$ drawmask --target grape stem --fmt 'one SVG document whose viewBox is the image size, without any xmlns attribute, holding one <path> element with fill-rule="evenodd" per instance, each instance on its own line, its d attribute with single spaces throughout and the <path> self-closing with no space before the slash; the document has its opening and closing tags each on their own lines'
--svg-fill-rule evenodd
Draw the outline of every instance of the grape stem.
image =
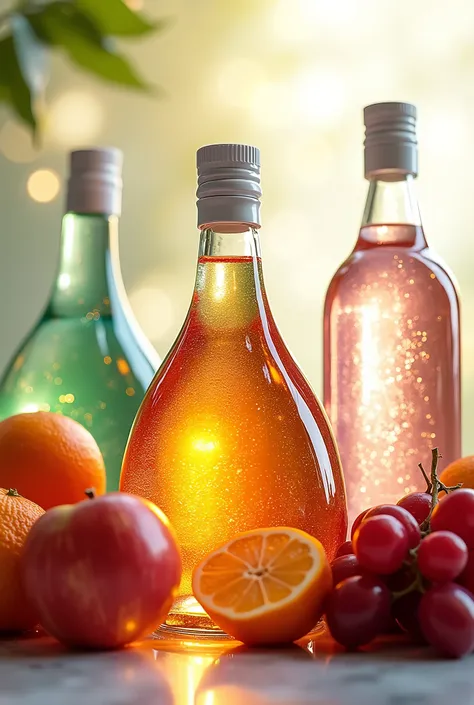
<svg viewBox="0 0 474 705">
<path fill-rule="evenodd" d="M 427 488 L 426 492 L 431 495 L 432 499 L 430 512 L 423 523 L 420 528 L 423 536 L 430 532 L 430 521 L 434 510 L 439 500 L 439 493 L 444 492 L 447 494 L 461 487 L 462 483 L 449 487 L 447 486 L 439 480 L 437 470 L 439 461 L 442 457 L 437 448 L 433 448 L 432 451 L 430 478 L 428 478 L 427 474 L 421 462 L 418 465 L 427 484 Z"/>
<path fill-rule="evenodd" d="M 421 574 L 417 571 L 414 579 L 412 583 L 403 590 L 393 592 L 392 597 L 393 601 L 395 601 L 414 591 L 417 591 L 424 594 L 425 590 Z"/>
<path fill-rule="evenodd" d="M 422 538 L 431 532 L 430 523 L 433 512 L 439 501 L 439 493 L 444 492 L 447 494 L 461 487 L 462 483 L 449 487 L 440 481 L 438 477 L 438 464 L 441 457 L 438 448 L 432 448 L 430 476 L 429 478 L 421 462 L 418 466 L 426 482 L 427 487 L 426 492 L 431 495 L 431 506 L 429 514 L 421 525 L 420 528 Z M 394 601 L 414 591 L 424 593 L 425 589 L 422 576 L 417 567 L 416 561 L 419 546 L 410 550 L 410 556 L 413 562 L 406 564 L 411 565 L 413 571 L 415 572 L 413 582 L 404 589 L 391 594 Z"/>
</svg>

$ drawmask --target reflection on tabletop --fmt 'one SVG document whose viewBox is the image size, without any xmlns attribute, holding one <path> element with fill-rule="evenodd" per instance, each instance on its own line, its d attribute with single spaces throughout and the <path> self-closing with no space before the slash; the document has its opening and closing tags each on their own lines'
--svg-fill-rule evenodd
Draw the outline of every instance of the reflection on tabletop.
<svg viewBox="0 0 474 705">
<path fill-rule="evenodd" d="M 391 705 L 443 705 L 448 700 L 465 705 L 474 705 L 474 676 L 471 659 L 456 661 L 436 659 L 428 649 L 411 647 L 399 637 L 388 638 L 358 653 L 346 653 L 322 631 L 293 645 L 279 649 L 250 649 L 234 641 L 187 641 L 180 639 L 148 639 L 123 650 L 97 653 L 67 651 L 48 636 L 0 641 L 0 704 L 17 705 L 83 705 L 84 701 L 89 705 Z"/>
</svg>

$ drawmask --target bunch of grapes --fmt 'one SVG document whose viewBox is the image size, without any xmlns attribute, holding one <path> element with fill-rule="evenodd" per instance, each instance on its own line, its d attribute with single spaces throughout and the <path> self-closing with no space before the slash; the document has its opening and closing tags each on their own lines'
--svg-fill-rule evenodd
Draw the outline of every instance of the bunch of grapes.
<svg viewBox="0 0 474 705">
<path fill-rule="evenodd" d="M 361 512 L 352 526 L 351 539 L 340 546 L 332 566 L 334 587 L 326 602 L 326 620 L 329 630 L 336 641 L 348 648 L 363 646 L 378 636 L 397 629 L 407 633 L 415 643 L 430 643 L 442 656 L 459 657 L 474 651 L 474 490 L 447 487 L 440 482 L 437 475 L 438 451 L 434 448 L 430 480 L 420 464 L 427 486 L 427 491 L 413 493 L 404 497 L 395 505 L 380 505 Z M 444 497 L 438 502 L 438 495 L 442 492 Z"/>
</svg>

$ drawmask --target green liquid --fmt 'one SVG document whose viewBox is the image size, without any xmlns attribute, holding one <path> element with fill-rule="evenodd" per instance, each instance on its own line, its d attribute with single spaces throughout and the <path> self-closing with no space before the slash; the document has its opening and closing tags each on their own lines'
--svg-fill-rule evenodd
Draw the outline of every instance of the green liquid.
<svg viewBox="0 0 474 705">
<path fill-rule="evenodd" d="M 157 356 L 137 328 L 124 293 L 118 257 L 117 220 L 106 216 L 66 214 L 63 223 L 60 269 L 47 307 L 42 318 L 14 356 L 0 383 L 0 419 L 19 413 L 42 410 L 65 414 L 88 428 L 96 440 L 105 459 L 108 491 L 118 489 L 123 454 L 133 420 L 158 364 Z"/>
</svg>

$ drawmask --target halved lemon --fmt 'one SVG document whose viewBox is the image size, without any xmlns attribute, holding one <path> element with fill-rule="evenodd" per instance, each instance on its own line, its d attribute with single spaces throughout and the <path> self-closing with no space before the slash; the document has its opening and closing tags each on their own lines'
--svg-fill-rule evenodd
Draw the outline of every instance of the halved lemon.
<svg viewBox="0 0 474 705">
<path fill-rule="evenodd" d="M 322 544 L 315 538 L 300 530 L 284 527 L 253 530 L 240 534 L 208 555 L 193 571 L 193 590 L 195 597 L 216 624 L 227 633 L 248 645 L 258 645 L 288 643 L 299 639 L 313 629 L 322 615 L 324 599 L 332 587 L 331 570 Z"/>
</svg>

